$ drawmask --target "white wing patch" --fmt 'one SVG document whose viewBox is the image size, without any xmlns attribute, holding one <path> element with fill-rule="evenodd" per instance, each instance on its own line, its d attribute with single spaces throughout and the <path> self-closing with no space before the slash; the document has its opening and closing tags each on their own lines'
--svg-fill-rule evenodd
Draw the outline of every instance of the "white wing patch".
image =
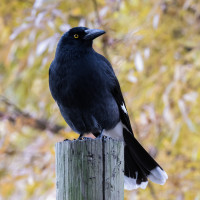
<svg viewBox="0 0 200 200">
<path fill-rule="evenodd" d="M 128 114 L 127 110 L 126 109 L 124 102 L 121 106 L 121 107 L 124 112 L 124 113 Z"/>
</svg>

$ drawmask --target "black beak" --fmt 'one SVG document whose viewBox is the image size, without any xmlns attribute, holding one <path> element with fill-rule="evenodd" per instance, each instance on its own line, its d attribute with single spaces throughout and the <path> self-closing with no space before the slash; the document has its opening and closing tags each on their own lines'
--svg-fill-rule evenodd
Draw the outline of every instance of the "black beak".
<svg viewBox="0 0 200 200">
<path fill-rule="evenodd" d="M 82 38 L 84 39 L 87 40 L 92 40 L 96 38 L 105 33 L 105 31 L 98 29 L 88 29 L 86 30 L 85 31 L 86 35 Z"/>
</svg>

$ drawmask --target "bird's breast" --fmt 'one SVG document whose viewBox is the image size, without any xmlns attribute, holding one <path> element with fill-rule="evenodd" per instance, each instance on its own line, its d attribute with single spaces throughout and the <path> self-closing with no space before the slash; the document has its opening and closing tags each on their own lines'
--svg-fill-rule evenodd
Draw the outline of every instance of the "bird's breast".
<svg viewBox="0 0 200 200">
<path fill-rule="evenodd" d="M 105 82 L 101 76 L 97 71 L 93 69 L 89 69 L 85 67 L 80 68 L 76 68 L 74 67 L 73 69 L 69 69 L 65 72 L 61 74 L 56 76 L 55 79 L 56 84 L 54 84 L 54 91 L 56 91 L 56 99 L 59 103 L 63 105 L 72 107 L 73 106 L 77 107 L 78 106 L 86 107 L 100 98 L 106 94 L 106 86 Z"/>
</svg>

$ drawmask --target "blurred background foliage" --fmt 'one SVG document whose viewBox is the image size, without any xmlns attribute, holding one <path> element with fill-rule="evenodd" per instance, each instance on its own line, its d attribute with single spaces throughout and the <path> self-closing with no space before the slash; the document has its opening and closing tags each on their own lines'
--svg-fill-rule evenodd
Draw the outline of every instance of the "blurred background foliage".
<svg viewBox="0 0 200 200">
<path fill-rule="evenodd" d="M 46 0 L 29 0 L 25 1 L 15 0 L 1 0 L 0 13 L 0 113 L 0 200 L 51 200 L 55 199 L 55 176 L 54 147 L 55 143 L 66 138 L 71 139 L 76 138 L 77 134 L 73 133 L 62 118 L 57 107 L 50 94 L 48 86 L 48 71 L 50 63 L 53 59 L 57 43 L 61 35 L 71 27 L 78 26 L 84 26 L 103 29 L 108 33 L 94 42 L 94 48 L 108 58 L 112 64 L 121 84 L 135 134 L 138 139 L 167 172 L 170 177 L 164 187 L 150 182 L 146 190 L 125 191 L 125 199 L 154 200 L 165 200 L 172 199 L 181 200 L 200 199 L 200 69 L 200 0 L 89 0 L 60 1 Z"/>
</svg>

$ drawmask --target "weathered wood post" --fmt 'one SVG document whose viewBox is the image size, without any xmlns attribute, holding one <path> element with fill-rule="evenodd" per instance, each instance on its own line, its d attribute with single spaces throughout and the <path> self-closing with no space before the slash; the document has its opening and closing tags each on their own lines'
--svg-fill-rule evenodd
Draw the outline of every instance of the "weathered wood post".
<svg viewBox="0 0 200 200">
<path fill-rule="evenodd" d="M 104 138 L 102 139 L 92 139 L 82 140 L 66 141 L 60 142 L 56 144 L 56 200 L 124 200 L 124 147 L 123 142 L 117 141 L 110 138 Z"/>
</svg>

